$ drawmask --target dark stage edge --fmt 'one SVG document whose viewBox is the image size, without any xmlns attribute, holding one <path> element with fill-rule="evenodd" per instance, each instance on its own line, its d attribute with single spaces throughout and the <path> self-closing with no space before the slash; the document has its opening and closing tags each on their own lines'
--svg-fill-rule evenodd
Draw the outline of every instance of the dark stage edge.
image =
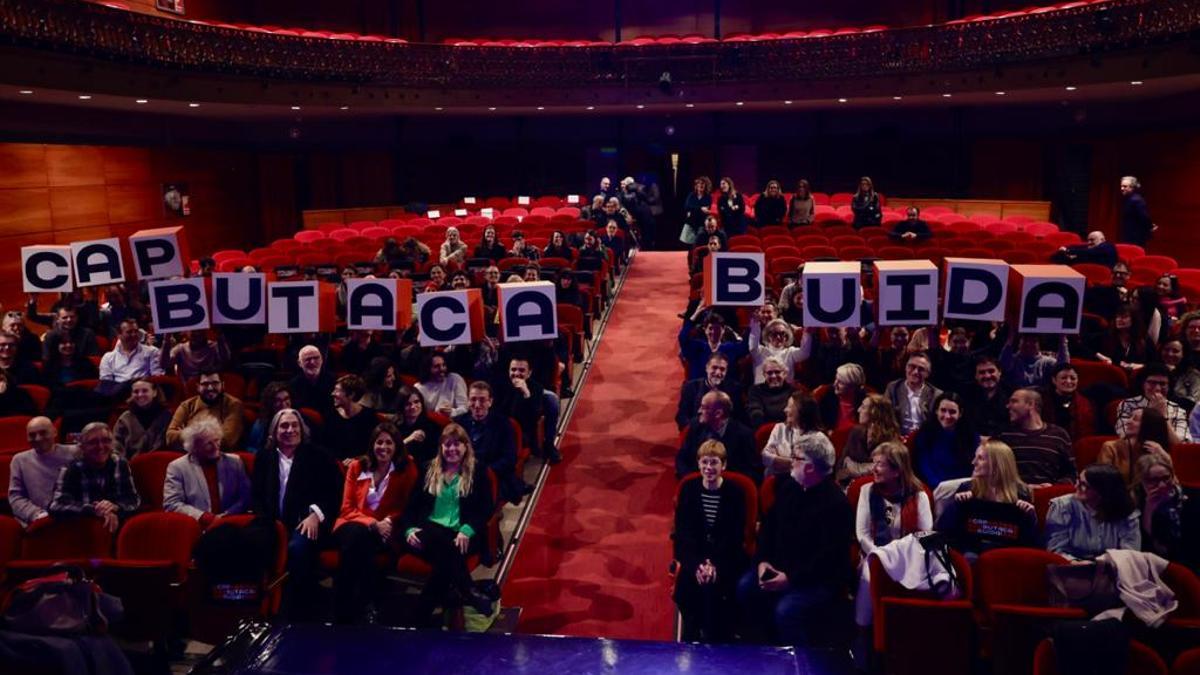
<svg viewBox="0 0 1200 675">
<path fill-rule="evenodd" d="M 493 675 L 512 673 L 571 675 L 591 673 L 644 675 L 672 673 L 695 675 L 742 673 L 761 675 L 848 675 L 853 670 L 846 656 L 827 651 L 740 645 L 702 645 L 679 643 L 525 635 L 469 634 L 368 626 L 338 626 L 247 622 L 224 644 L 216 648 L 190 672 L 196 675 L 269 675 L 393 673 L 475 673 Z"/>
</svg>

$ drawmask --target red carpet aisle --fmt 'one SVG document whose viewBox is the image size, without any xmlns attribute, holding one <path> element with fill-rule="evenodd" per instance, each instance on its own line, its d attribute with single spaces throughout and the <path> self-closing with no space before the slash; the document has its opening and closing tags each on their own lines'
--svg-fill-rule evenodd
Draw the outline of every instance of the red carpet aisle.
<svg viewBox="0 0 1200 675">
<path fill-rule="evenodd" d="M 639 252 L 602 338 L 593 366 L 561 445 L 566 461 L 553 469 L 541 496 L 504 589 L 504 605 L 523 607 L 519 628 L 522 632 L 591 637 L 673 640 L 674 605 L 669 596 L 667 568 L 671 558 L 669 535 L 673 513 L 673 463 L 678 433 L 673 420 L 682 374 L 677 355 L 678 312 L 686 305 L 686 258 L 683 252 Z"/>
</svg>

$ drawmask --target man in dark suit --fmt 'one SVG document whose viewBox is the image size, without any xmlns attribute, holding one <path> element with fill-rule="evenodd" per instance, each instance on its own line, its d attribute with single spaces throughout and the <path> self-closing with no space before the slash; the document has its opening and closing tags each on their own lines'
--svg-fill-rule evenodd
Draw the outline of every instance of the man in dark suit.
<svg viewBox="0 0 1200 675">
<path fill-rule="evenodd" d="M 1106 240 L 1105 235 L 1100 231 L 1093 231 L 1088 234 L 1086 243 L 1062 247 L 1054 254 L 1053 261 L 1064 264 L 1087 263 L 1104 265 L 1111 268 L 1117 263 L 1118 253 L 1114 245 Z"/>
<path fill-rule="evenodd" d="M 725 392 L 733 402 L 733 417 L 739 418 L 741 391 L 735 379 L 728 377 L 729 360 L 724 354 L 717 352 L 710 356 L 706 365 L 706 377 L 688 380 L 682 385 L 680 399 L 675 418 L 679 429 L 682 429 L 695 419 L 704 395 L 710 391 L 717 390 Z"/>
<path fill-rule="evenodd" d="M 888 398 L 895 410 L 902 434 L 907 435 L 918 429 L 925 420 L 933 411 L 933 403 L 942 391 L 927 381 L 932 372 L 931 361 L 925 353 L 919 352 L 909 356 L 906 365 L 905 378 L 891 381 L 885 389 L 884 396 Z"/>
<path fill-rule="evenodd" d="M 477 462 L 492 469 L 499 480 L 501 497 L 515 504 L 533 489 L 515 472 L 517 457 L 516 439 L 508 415 L 493 408 L 493 388 L 485 382 L 476 380 L 470 387 L 468 393 L 468 411 L 453 418 L 454 422 L 464 427 L 470 437 Z"/>
<path fill-rule="evenodd" d="M 251 495 L 254 511 L 273 537 L 273 521 L 280 521 L 290 534 L 287 556 L 288 579 L 284 600 L 284 611 L 291 619 L 303 619 L 313 615 L 314 597 L 318 581 L 317 566 L 322 539 L 327 538 L 339 513 L 343 479 L 335 460 L 323 449 L 312 443 L 310 433 L 297 409 L 287 408 L 277 412 L 271 421 L 265 446 L 256 456 L 252 480 Z"/>
<path fill-rule="evenodd" d="M 763 472 L 756 447 L 753 431 L 743 424 L 731 418 L 732 402 L 724 391 L 710 391 L 703 396 L 699 408 L 699 416 L 690 427 L 676 458 L 676 475 L 681 477 L 698 469 L 697 453 L 700 445 L 706 440 L 713 439 L 720 441 L 726 448 L 728 469 L 760 481 Z"/>
<path fill-rule="evenodd" d="M 896 241 L 909 242 L 928 239 L 932 236 L 932 232 L 927 223 L 919 218 L 919 208 L 910 205 L 906 211 L 907 219 L 896 224 L 889 233 L 889 237 Z"/>
<path fill-rule="evenodd" d="M 1157 227 L 1149 215 L 1145 199 L 1140 193 L 1141 185 L 1135 176 L 1124 176 L 1120 182 L 1120 190 L 1122 197 L 1120 220 L 1120 236 L 1121 242 L 1145 246 Z"/>
<path fill-rule="evenodd" d="M 331 395 L 335 382 L 333 377 L 324 367 L 324 358 L 318 346 L 309 344 L 301 348 L 298 355 L 298 364 L 300 371 L 288 384 L 288 388 L 292 395 L 293 404 L 297 408 L 310 408 L 324 414 L 332 407 Z"/>
</svg>

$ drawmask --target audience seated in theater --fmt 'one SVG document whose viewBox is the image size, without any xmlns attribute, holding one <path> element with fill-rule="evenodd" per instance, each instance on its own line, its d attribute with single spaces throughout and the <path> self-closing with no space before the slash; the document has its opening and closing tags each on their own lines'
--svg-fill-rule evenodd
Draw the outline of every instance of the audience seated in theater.
<svg viewBox="0 0 1200 675">
<path fill-rule="evenodd" d="M 359 456 L 363 448 L 368 447 L 370 437 L 379 421 L 376 412 L 360 403 L 365 390 L 361 378 L 356 375 L 351 374 L 338 377 L 331 394 L 332 406 L 324 418 L 324 423 L 317 436 L 318 442 L 346 465 Z"/>
<path fill-rule="evenodd" d="M 831 449 L 812 445 L 794 458 L 791 472 L 777 480 L 775 505 L 763 515 L 753 566 L 739 581 L 737 594 L 742 610 L 743 635 L 754 637 L 756 633 L 783 644 L 805 647 L 822 622 L 828 621 L 831 606 L 844 597 L 852 576 L 849 553 L 854 537 L 854 514 L 845 496 L 832 479 L 835 457 Z"/>
<path fill-rule="evenodd" d="M 475 381 L 468 390 L 468 411 L 453 417 L 453 421 L 464 429 L 470 438 L 474 454 L 481 468 L 491 468 L 499 482 L 500 496 L 506 501 L 516 504 L 533 489 L 515 472 L 518 450 L 514 433 L 508 415 L 493 409 L 494 397 L 492 387 L 485 381 Z"/>
<path fill-rule="evenodd" d="M 1175 474 L 1172 460 L 1169 455 L 1155 453 L 1139 457 L 1136 467 L 1137 481 L 1133 489 L 1134 504 L 1138 510 L 1143 550 L 1157 554 L 1169 560 L 1182 563 L 1195 570 L 1200 563 L 1200 506 L 1197 499 L 1186 496 Z"/>
<path fill-rule="evenodd" d="M 888 399 L 878 394 L 870 394 L 865 397 L 857 410 L 859 422 L 849 431 L 837 473 L 837 480 L 841 483 L 847 483 L 870 472 L 872 468 L 871 456 L 874 449 L 884 442 L 901 440 L 901 435 L 894 409 Z"/>
<path fill-rule="evenodd" d="M 57 432 L 49 418 L 40 416 L 32 418 L 25 427 L 31 449 L 19 452 L 11 458 L 7 499 L 12 514 L 23 527 L 27 527 L 35 521 L 49 516 L 49 508 L 54 496 L 56 485 L 62 470 L 76 458 L 79 447 L 72 445 L 63 445 L 56 442 Z"/>
<path fill-rule="evenodd" d="M 860 180 L 858 188 L 853 196 L 850 204 L 853 215 L 853 225 L 856 230 L 868 226 L 875 226 L 880 225 L 882 218 L 882 210 L 879 198 L 873 186 L 873 181 L 868 177 L 864 176 Z"/>
<path fill-rule="evenodd" d="M 979 445 L 979 437 L 966 413 L 962 398 L 954 392 L 944 392 L 934 401 L 933 412 L 923 423 L 916 433 L 912 443 L 914 472 L 928 485 L 935 487 L 944 481 L 970 476 L 973 453 Z"/>
<path fill-rule="evenodd" d="M 690 274 L 695 275 L 703 273 L 704 265 L 704 261 L 710 254 L 720 252 L 724 249 L 724 243 L 722 238 L 716 234 L 704 235 L 704 248 L 698 249 L 692 262 Z"/>
<path fill-rule="evenodd" d="M 404 257 L 411 261 L 416 265 L 424 264 L 433 258 L 433 252 L 429 247 L 414 237 L 407 237 L 401 245 Z"/>
<path fill-rule="evenodd" d="M 938 519 L 936 529 L 949 537 L 952 546 L 972 559 L 989 550 L 1006 547 L 1039 547 L 1039 541 L 1037 517 L 1030 492 L 1019 477 L 1015 458 L 1011 449 L 1001 441 L 989 440 L 981 444 L 975 451 L 970 482 L 963 482 Z"/>
<path fill-rule="evenodd" d="M 289 535 L 287 555 L 287 576 L 282 611 L 290 621 L 304 620 L 314 616 L 313 596 L 318 582 L 317 567 L 319 550 L 325 546 L 341 500 L 341 474 L 333 458 L 323 449 L 313 443 L 311 433 L 298 409 L 286 408 L 278 411 L 271 419 L 264 448 L 256 456 L 252 478 L 252 501 L 254 514 L 263 522 L 261 529 L 265 536 L 274 537 L 273 521 L 280 521 Z"/>
<path fill-rule="evenodd" d="M 403 445 L 405 453 L 413 458 L 421 466 L 432 460 L 437 452 L 437 444 L 443 428 L 428 415 L 424 398 L 418 389 L 403 384 L 399 390 L 399 398 L 401 409 L 395 420 L 399 442 Z"/>
<path fill-rule="evenodd" d="M 721 441 L 726 450 L 728 469 L 760 480 L 762 474 L 758 469 L 759 463 L 753 431 L 732 417 L 732 402 L 727 394 L 719 390 L 707 392 L 702 398 L 697 419 L 689 426 L 676 458 L 676 477 L 680 478 L 689 473 L 697 470 L 696 460 L 698 448 L 704 441 L 712 439 Z"/>
<path fill-rule="evenodd" d="M 324 367 L 325 360 L 320 349 L 314 345 L 308 344 L 299 349 L 298 360 L 299 371 L 288 383 L 287 388 L 291 396 L 293 408 L 308 408 L 321 412 L 327 411 L 330 405 L 330 393 L 335 383 L 333 377 Z"/>
<path fill-rule="evenodd" d="M 454 595 L 484 616 L 490 616 L 493 610 L 492 600 L 476 588 L 467 565 L 468 556 L 483 552 L 487 521 L 494 509 L 487 463 L 476 456 L 468 432 L 456 423 L 444 428 L 440 437 L 438 454 L 425 471 L 403 512 L 404 539 L 410 550 L 430 563 L 431 574 L 421 591 L 418 614 L 418 626 L 432 627 L 435 608 L 446 605 Z"/>
<path fill-rule="evenodd" d="M 239 449 L 243 428 L 243 406 L 242 401 L 224 392 L 223 375 L 219 372 L 206 370 L 200 374 L 197 385 L 198 394 L 183 401 L 177 408 L 166 431 L 166 443 L 168 448 L 177 450 L 182 448 L 181 432 L 195 420 L 206 417 L 214 419 L 223 428 L 222 447 L 226 452 Z"/>
<path fill-rule="evenodd" d="M 608 220 L 605 225 L 603 232 L 599 237 L 600 244 L 613 252 L 614 260 L 617 273 L 620 273 L 628 256 L 628 248 L 615 220 Z"/>
<path fill-rule="evenodd" d="M 95 334 L 89 323 L 94 325 L 94 321 L 86 323 L 81 320 L 77 307 L 64 305 L 58 307 L 54 312 L 54 319 L 52 328 L 44 334 L 42 341 L 43 353 L 42 360 L 49 360 L 51 354 L 56 353 L 58 341 L 68 335 L 73 339 L 79 352 L 86 357 L 100 354 Z M 31 308 L 28 313 L 32 318 L 36 312 L 36 297 L 31 296 Z M 135 319 L 134 324 L 135 330 L 137 325 Z M 125 326 L 122 321 L 122 331 Z"/>
<path fill-rule="evenodd" d="M 461 240 L 459 230 L 455 227 L 451 226 L 446 229 L 444 242 L 440 245 L 438 260 L 440 264 L 445 265 L 452 263 L 460 265 L 465 263 L 468 250 L 467 245 Z"/>
<path fill-rule="evenodd" d="M 538 261 L 540 258 L 540 251 L 534 246 L 527 244 L 524 233 L 518 230 L 514 230 L 512 234 L 512 239 L 513 243 L 512 248 L 508 253 L 508 257 L 524 259 L 528 261 Z"/>
<path fill-rule="evenodd" d="M 1153 341 L 1147 337 L 1147 329 L 1141 315 L 1132 304 L 1122 304 L 1115 309 L 1109 326 L 1099 341 L 1096 358 L 1105 362 L 1117 365 L 1125 369 L 1128 373 L 1132 374 L 1155 357 Z"/>
<path fill-rule="evenodd" d="M 533 376 L 531 361 L 522 354 L 508 359 L 508 368 L 493 379 L 492 386 L 495 399 L 493 408 L 501 414 L 516 420 L 521 428 L 523 445 L 539 456 L 546 455 L 546 449 L 538 446 L 539 433 L 544 431 L 539 424 L 546 412 L 545 389 Z M 543 435 L 552 434 L 553 430 L 545 429 Z"/>
<path fill-rule="evenodd" d="M 1060 336 L 1058 354 L 1053 357 L 1043 354 L 1040 349 L 1039 336 L 1031 334 L 1018 335 L 1015 323 L 1010 324 L 1009 339 L 1000 352 L 999 362 L 1004 382 L 1013 388 L 1032 387 L 1042 387 L 1049 383 L 1051 371 L 1057 364 L 1070 362 L 1066 335 Z"/>
<path fill-rule="evenodd" d="M 16 310 L 4 312 L 3 318 L 0 322 L 0 331 L 16 336 L 18 341 L 15 357 L 16 362 L 26 364 L 43 360 L 42 343 L 38 336 L 26 329 L 24 312 Z"/>
<path fill-rule="evenodd" d="M 1044 389 L 1044 420 L 1049 423 L 1061 427 L 1067 431 L 1073 441 L 1096 434 L 1096 413 L 1089 399 L 1078 391 L 1078 373 L 1071 363 L 1059 363 L 1052 371 L 1050 385 Z"/>
<path fill-rule="evenodd" d="M 67 383 L 78 380 L 97 379 L 99 372 L 97 366 L 88 358 L 79 353 L 77 346 L 69 335 L 65 335 L 59 340 L 56 353 L 52 355 L 50 360 L 44 362 L 41 377 L 41 381 L 53 390 L 57 390 Z"/>
<path fill-rule="evenodd" d="M 538 263 L 534 261 L 530 261 L 524 266 L 523 275 L 520 281 L 529 282 L 533 282 L 541 280 L 540 268 Z M 530 248 L 526 250 L 537 250 Z"/>
<path fill-rule="evenodd" d="M 182 513 L 197 520 L 203 529 L 207 530 L 225 516 L 245 513 L 250 507 L 250 481 L 241 457 L 221 450 L 223 429 L 212 417 L 202 417 L 189 424 L 181 434 L 185 455 L 171 462 L 167 467 L 163 493 L 163 507 L 165 511 Z"/>
<path fill-rule="evenodd" d="M 729 359 L 721 352 L 714 352 L 708 358 L 704 377 L 687 380 L 682 386 L 675 419 L 679 430 L 695 420 L 703 396 L 713 390 L 720 390 L 726 393 L 734 403 L 734 417 L 740 417 L 737 402 L 741 400 L 741 390 L 735 378 L 729 374 Z"/>
<path fill-rule="evenodd" d="M 787 400 L 785 411 L 785 420 L 775 424 L 761 454 L 767 475 L 788 473 L 791 469 L 792 461 L 803 449 L 814 445 L 834 450 L 828 436 L 819 429 L 819 413 L 817 404 L 808 392 L 802 390 L 792 391 Z"/>
<path fill-rule="evenodd" d="M 216 339 L 209 339 L 207 330 L 193 330 L 188 333 L 188 340 L 180 343 L 172 333 L 167 335 L 162 349 L 163 371 L 168 374 L 173 374 L 185 382 L 206 369 L 219 372 L 228 368 L 231 362 L 230 348 L 219 331 Z"/>
<path fill-rule="evenodd" d="M 931 505 L 924 486 L 914 473 L 911 458 L 905 445 L 898 441 L 889 441 L 878 446 L 872 453 L 872 481 L 862 486 L 857 505 L 855 523 L 855 533 L 863 558 L 860 568 L 858 591 L 855 597 L 855 618 L 857 626 L 866 627 L 872 624 L 872 600 L 870 590 L 869 566 L 866 562 L 868 556 L 877 549 L 910 534 L 933 530 L 933 519 Z"/>
<path fill-rule="evenodd" d="M 906 436 L 916 431 L 925 420 L 933 411 L 934 402 L 942 391 L 927 382 L 932 370 L 928 356 L 924 353 L 918 352 L 908 357 L 905 378 L 891 381 L 887 386 L 884 393 L 897 414 L 901 435 Z"/>
<path fill-rule="evenodd" d="M 925 351 L 930 359 L 932 371 L 931 382 L 940 389 L 963 393 L 967 391 L 975 381 L 975 363 L 981 350 L 972 350 L 971 335 L 966 327 L 957 326 L 949 330 L 946 349 L 936 340 L 931 344 L 929 340 L 930 329 L 924 328 L 914 331 L 913 340 L 914 351 Z"/>
<path fill-rule="evenodd" d="M 797 183 L 796 189 L 789 204 L 787 222 L 790 227 L 810 225 L 815 217 L 815 204 L 808 180 L 800 179 Z"/>
<path fill-rule="evenodd" d="M 19 382 L 11 381 L 9 373 L 0 366 L 0 416 L 10 416 L 21 415 L 32 416 L 38 414 L 37 406 L 30 394 L 19 386 Z M 11 342 L 7 340 L 8 334 L 0 333 L 0 362 L 3 362 L 3 353 Z"/>
<path fill-rule="evenodd" d="M 990 356 L 980 356 L 975 361 L 975 383 L 967 388 L 964 398 L 968 412 L 977 431 L 984 437 L 993 437 L 1008 428 L 1010 421 L 1007 406 L 1013 390 L 1001 380 L 1001 372 L 997 360 Z"/>
<path fill-rule="evenodd" d="M 687 379 L 696 379 L 704 377 L 708 358 L 714 353 L 720 352 L 726 356 L 729 363 L 736 364 L 739 359 L 748 353 L 747 343 L 731 332 L 727 334 L 725 320 L 719 312 L 709 312 L 702 325 L 702 332 L 698 335 L 693 335 L 693 330 L 696 326 L 693 322 L 705 309 L 702 305 L 692 315 L 684 321 L 678 337 L 681 357 L 687 366 Z"/>
<path fill-rule="evenodd" d="M 1118 257 L 1117 249 L 1112 243 L 1107 241 L 1103 231 L 1092 231 L 1087 236 L 1086 242 L 1081 244 L 1060 247 L 1052 257 L 1052 261 L 1063 264 L 1089 263 L 1111 267 L 1116 264 Z"/>
<path fill-rule="evenodd" d="M 1075 478 L 1075 468 L 1070 437 L 1063 428 L 1044 422 L 1041 413 L 1043 403 L 1041 395 L 1034 389 L 1027 388 L 1014 391 L 1009 399 L 1008 408 L 1011 427 L 993 437 L 1011 447 L 1016 459 L 1020 477 L 1032 489 L 1058 483 L 1069 483 Z"/>
<path fill-rule="evenodd" d="M 435 263 L 428 268 L 428 278 L 425 284 L 420 290 L 420 292 L 436 292 L 450 289 L 445 266 L 440 263 Z"/>
<path fill-rule="evenodd" d="M 1178 335 L 1184 340 L 1185 354 L 1185 361 L 1195 367 L 1200 368 L 1200 311 L 1191 311 L 1184 315 L 1178 322 Z"/>
<path fill-rule="evenodd" d="M 593 214 L 594 225 L 594 229 L 603 230 L 608 221 L 615 221 L 620 229 L 627 232 L 629 231 L 632 218 L 631 214 L 622 206 L 618 197 L 613 196 L 608 198 L 605 202 L 601 212 Z"/>
<path fill-rule="evenodd" d="M 700 246 L 705 244 L 714 236 L 718 237 L 720 242 L 720 250 L 728 250 L 728 233 L 722 228 L 716 215 L 709 215 L 704 219 L 702 228 L 697 234 L 696 241 L 696 245 Z"/>
<path fill-rule="evenodd" d="M 128 460 L 140 454 L 167 448 L 166 434 L 173 417 L 165 396 L 155 383 L 147 379 L 139 379 L 132 382 L 130 395 L 127 400 L 128 408 L 118 417 L 113 429 L 115 451 Z"/>
<path fill-rule="evenodd" d="M 435 352 L 428 355 L 422 366 L 421 381 L 416 385 L 429 409 L 450 417 L 454 417 L 464 414 L 467 410 L 468 405 L 467 384 L 462 376 L 450 370 L 446 355 L 440 352 Z"/>
<path fill-rule="evenodd" d="M 755 222 L 760 226 L 784 224 L 787 211 L 787 203 L 783 195 L 780 183 L 776 180 L 769 180 L 755 204 Z"/>
<path fill-rule="evenodd" d="M 93 421 L 84 427 L 79 436 L 79 453 L 60 471 L 50 504 L 46 510 L 52 518 L 89 517 L 99 518 L 110 533 L 116 532 L 121 521 L 130 516 L 140 507 L 141 501 L 135 489 L 129 465 L 123 458 L 113 452 L 112 433 L 107 424 Z"/>
<path fill-rule="evenodd" d="M 1185 357 L 1185 343 L 1180 337 L 1168 337 L 1162 343 L 1159 350 L 1160 361 L 1169 369 L 1171 383 L 1170 398 L 1186 410 L 1191 411 L 1200 397 L 1200 371 L 1190 362 Z M 1193 438 L 1198 437 L 1194 429 L 1189 429 Z"/>
<path fill-rule="evenodd" d="M 580 219 L 596 223 L 598 218 L 602 217 L 605 203 L 608 197 L 606 194 L 597 194 L 592 197 L 591 203 L 581 208 Z"/>
<path fill-rule="evenodd" d="M 333 529 L 339 552 L 338 566 L 334 576 L 334 618 L 337 623 L 350 623 L 361 619 L 371 611 L 372 599 L 378 596 L 382 574 L 375 562 L 376 555 L 385 554 L 390 562 L 393 558 L 393 545 L 399 543 L 398 530 L 400 520 L 409 501 L 417 471 L 410 466 L 412 461 L 401 443 L 400 433 L 392 424 L 384 422 L 375 427 L 361 456 L 352 461 L 347 468 L 342 495 L 341 508 Z"/>
<path fill-rule="evenodd" d="M 116 344 L 112 350 L 104 354 L 99 365 L 99 377 L 101 381 L 98 391 L 103 394 L 112 395 L 121 391 L 123 387 L 133 380 L 163 374 L 159 348 L 143 342 L 144 336 L 136 320 L 130 318 L 121 322 Z"/>
<path fill-rule="evenodd" d="M 1126 422 L 1122 438 L 1105 442 L 1102 446 L 1096 459 L 1097 464 L 1105 464 L 1114 466 L 1131 489 L 1137 480 L 1136 469 L 1137 463 L 1142 456 L 1153 454 L 1169 455 L 1169 451 L 1175 442 L 1175 438 L 1162 414 L 1158 409 L 1149 407 L 1135 409 Z"/>
<path fill-rule="evenodd" d="M 543 257 L 550 258 L 562 258 L 570 261 L 574 259 L 574 250 L 567 240 L 562 230 L 556 230 L 552 232 L 549 242 L 543 251 Z"/>
<path fill-rule="evenodd" d="M 751 429 L 756 429 L 764 423 L 783 422 L 786 416 L 785 410 L 794 388 L 786 379 L 786 366 L 778 359 L 770 357 L 764 363 L 765 382 L 753 385 L 748 391 L 745 409 L 745 417 Z M 815 400 L 813 406 L 816 411 Z M 734 416 L 739 417 L 735 411 Z"/>
<path fill-rule="evenodd" d="M 579 307 L 581 311 L 586 307 L 586 302 L 583 294 L 579 289 L 577 285 L 577 281 L 571 270 L 564 269 L 559 272 L 556 281 L 556 303 L 563 304 Z"/>
<path fill-rule="evenodd" d="M 903 242 L 911 242 L 924 240 L 932 237 L 932 232 L 928 224 L 919 217 L 920 210 L 915 206 L 909 206 L 906 210 L 906 219 L 894 225 L 892 229 L 888 234 L 892 239 Z"/>
<path fill-rule="evenodd" d="M 585 233 L 582 246 L 578 250 L 578 259 L 598 259 L 602 261 L 607 259 L 607 251 L 600 242 L 594 231 L 589 230 Z"/>
<path fill-rule="evenodd" d="M 916 350 L 909 347 L 912 335 L 907 326 L 894 326 L 889 329 L 885 328 L 878 328 L 871 333 L 866 352 L 869 382 L 882 391 L 891 381 L 906 378 L 908 358 Z M 887 346 L 879 346 L 885 332 L 888 336 Z"/>
<path fill-rule="evenodd" d="M 1169 400 L 1168 395 L 1170 388 L 1169 370 L 1162 363 L 1151 363 L 1143 367 L 1137 374 L 1142 394 L 1121 400 L 1117 410 L 1117 416 L 1114 426 L 1116 433 L 1121 436 L 1128 435 L 1126 428 L 1135 410 L 1149 406 L 1159 411 L 1166 419 L 1170 431 L 1179 442 L 1190 442 L 1191 436 L 1188 428 L 1189 422 L 1187 414 L 1181 406 Z"/>
<path fill-rule="evenodd" d="M 490 225 L 485 227 L 482 233 L 480 242 L 475 248 L 471 256 L 473 258 L 485 258 L 495 262 L 507 256 L 507 252 L 504 246 L 499 240 L 495 227 Z"/>
<path fill-rule="evenodd" d="M 837 366 L 832 383 L 818 400 L 822 428 L 831 432 L 849 430 L 859 422 L 859 409 L 866 395 L 864 370 L 858 363 L 850 362 Z M 837 332 L 842 329 L 830 329 Z"/>
<path fill-rule="evenodd" d="M 718 202 L 718 209 L 721 225 L 725 232 L 731 236 L 746 233 L 746 224 L 745 201 L 743 195 L 737 190 L 732 178 L 724 177 L 719 181 L 718 188 L 721 193 Z M 773 224 L 783 222 L 782 217 L 778 220 L 769 221 Z M 758 213 L 762 213 L 761 208 L 762 202 L 760 197 L 759 206 Z"/>
<path fill-rule="evenodd" d="M 1104 285 L 1090 285 L 1085 289 L 1084 300 L 1084 311 L 1103 317 L 1107 319 L 1113 316 L 1117 308 L 1128 300 L 1128 291 L 1127 286 L 1130 276 L 1130 270 L 1127 262 L 1119 260 L 1112 265 L 1111 283 Z"/>
<path fill-rule="evenodd" d="M 365 392 L 360 401 L 363 405 L 382 413 L 393 415 L 399 410 L 400 402 L 398 395 L 400 383 L 394 363 L 385 355 L 372 358 L 364 371 L 363 380 Z"/>
<path fill-rule="evenodd" d="M 804 332 L 799 346 L 794 346 L 794 333 L 790 325 L 782 319 L 772 318 L 776 313 L 775 305 L 769 303 L 762 306 L 750 320 L 748 347 L 753 366 L 753 384 L 760 384 L 765 381 L 764 366 L 767 359 L 772 358 L 783 364 L 785 368 L 784 379 L 789 383 L 794 382 L 795 371 L 810 356 L 812 347 L 812 334 L 808 331 Z"/>
<path fill-rule="evenodd" d="M 699 446 L 697 461 L 701 479 L 682 484 L 676 504 L 673 534 L 675 559 L 678 563 L 674 597 L 681 614 L 683 640 L 722 642 L 733 639 L 736 613 L 735 595 L 737 583 L 750 564 L 744 543 L 745 519 L 745 497 L 737 483 L 724 479 L 722 475 L 726 467 L 725 447 L 718 441 L 709 439 Z"/>
<path fill-rule="evenodd" d="M 1160 276 L 1156 283 L 1155 288 L 1158 295 L 1159 310 L 1167 326 L 1173 326 L 1187 310 L 1188 300 L 1181 292 L 1178 277 L 1170 272 Z"/>
<path fill-rule="evenodd" d="M 256 453 L 263 448 L 267 438 L 267 431 L 274 414 L 280 410 L 293 407 L 291 395 L 287 383 L 275 381 L 269 383 L 263 387 L 260 398 L 260 405 L 257 418 L 248 433 L 245 446 L 247 452 Z"/>
<path fill-rule="evenodd" d="M 385 356 L 385 350 L 379 339 L 379 332 L 372 330 L 351 330 L 344 343 L 339 358 L 339 362 L 343 371 L 357 374 L 365 373 L 374 359 Z"/>
<path fill-rule="evenodd" d="M 1073 560 L 1093 559 L 1109 549 L 1141 550 L 1140 516 L 1122 477 L 1116 468 L 1110 465 L 1094 464 L 1079 472 L 1075 494 L 1061 496 L 1051 500 L 1045 526 L 1047 549 Z"/>
</svg>

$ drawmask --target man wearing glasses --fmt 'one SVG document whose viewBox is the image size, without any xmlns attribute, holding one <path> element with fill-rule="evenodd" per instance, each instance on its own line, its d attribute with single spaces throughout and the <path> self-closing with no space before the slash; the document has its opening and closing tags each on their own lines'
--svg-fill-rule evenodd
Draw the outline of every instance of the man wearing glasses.
<svg viewBox="0 0 1200 675">
<path fill-rule="evenodd" d="M 907 435 L 918 429 L 931 412 L 934 400 L 943 392 L 927 382 L 932 372 L 930 360 L 924 353 L 913 353 L 908 359 L 905 368 L 905 377 L 891 382 L 887 385 L 884 395 L 889 399 L 897 412 L 902 434 Z"/>
<path fill-rule="evenodd" d="M 1169 430 L 1179 442 L 1191 442 L 1191 436 L 1188 427 L 1188 415 L 1180 405 L 1167 399 L 1170 389 L 1170 374 L 1166 365 L 1159 363 L 1152 363 L 1144 366 L 1139 373 L 1142 384 L 1142 395 L 1124 399 L 1119 404 L 1115 430 L 1118 435 L 1124 437 L 1126 433 L 1126 428 L 1134 412 L 1141 408 L 1153 408 L 1159 411 L 1166 419 Z"/>
<path fill-rule="evenodd" d="M 24 313 L 20 311 L 8 311 L 4 315 L 0 329 L 18 337 L 17 360 L 22 363 L 31 363 L 42 359 L 42 345 L 38 337 L 26 330 Z"/>
</svg>

